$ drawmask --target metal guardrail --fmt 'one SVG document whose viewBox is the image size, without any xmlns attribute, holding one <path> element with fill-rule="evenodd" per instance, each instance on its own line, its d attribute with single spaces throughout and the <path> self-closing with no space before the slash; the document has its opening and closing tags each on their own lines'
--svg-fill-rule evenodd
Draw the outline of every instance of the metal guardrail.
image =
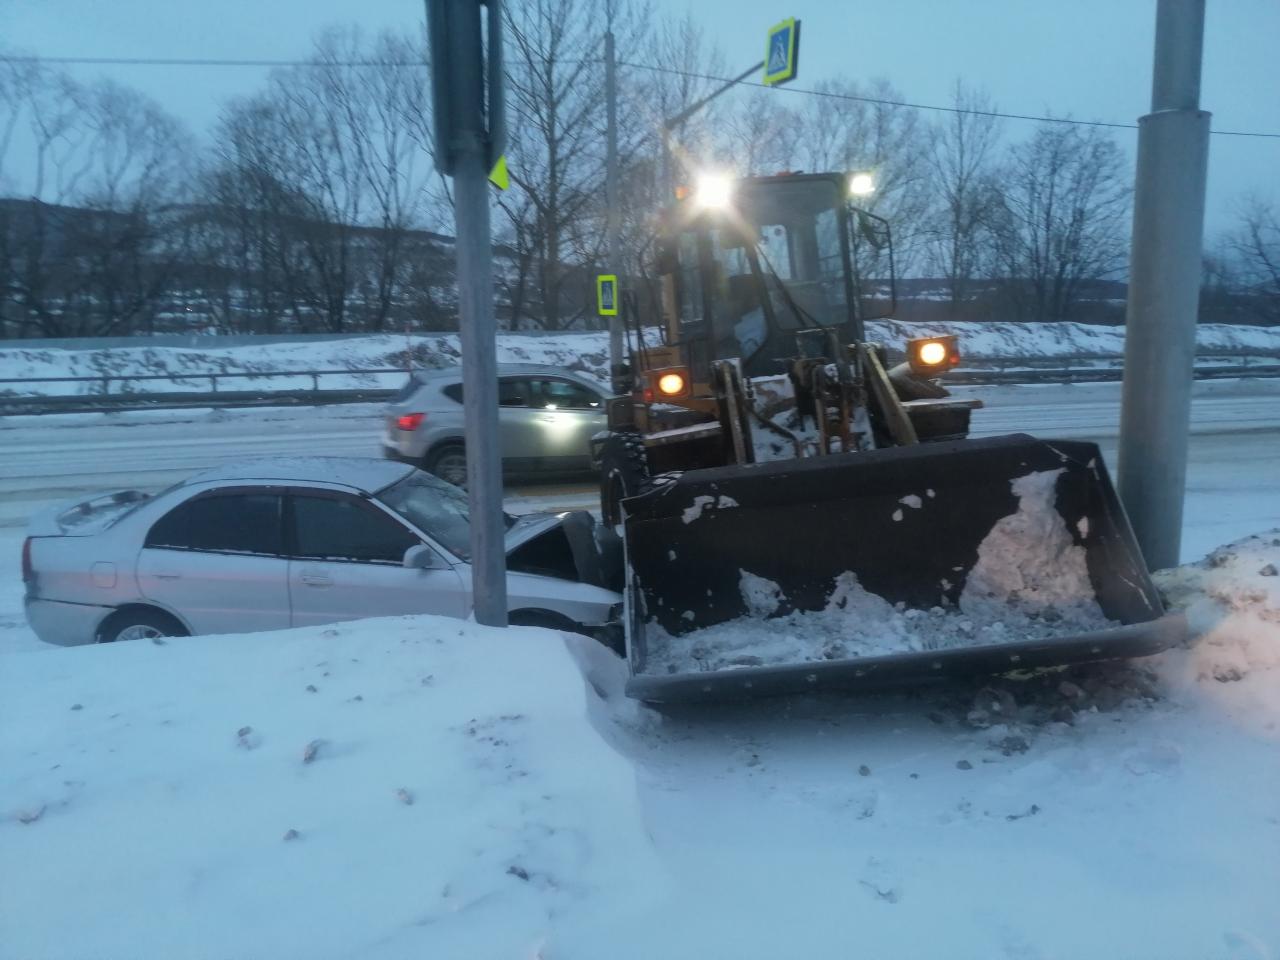
<svg viewBox="0 0 1280 960">
<path fill-rule="evenodd" d="M 326 404 L 368 402 L 386 399 L 397 390 L 374 385 L 358 387 L 322 388 L 321 378 L 339 376 L 345 378 L 395 375 L 407 378 L 408 372 L 402 368 L 367 368 L 359 369 L 225 372 L 186 372 L 159 374 L 106 374 L 91 376 L 0 378 L 0 414 L 29 414 L 137 409 L 167 409 L 204 406 L 237 407 L 297 404 Z M 35 384 L 86 384 L 96 388 L 86 392 L 59 394 L 12 391 L 11 385 L 31 386 Z M 302 379 L 303 386 L 286 385 L 281 389 L 261 387 L 250 390 L 225 390 L 226 381 Z M 207 384 L 207 389 L 186 391 L 130 389 L 131 385 L 162 381 L 172 384 Z M 113 383 L 120 387 L 113 392 Z"/>
<path fill-rule="evenodd" d="M 356 369 L 225 372 L 184 372 L 157 374 L 105 374 L 90 376 L 0 378 L 0 415 L 204 407 L 243 407 L 289 405 L 318 405 L 384 401 L 398 390 L 379 386 L 322 388 L 322 377 L 408 376 L 403 368 Z M 974 358 L 946 375 L 948 382 L 957 384 L 1056 383 L 1116 382 L 1123 378 L 1122 358 L 1109 354 L 1081 354 L 1048 358 L 1004 357 Z M 1280 351 L 1222 351 L 1204 355 L 1195 369 L 1196 379 L 1221 379 L 1241 377 L 1280 377 Z M 96 389 L 84 393 L 52 394 L 13 391 L 8 385 L 58 384 L 62 383 L 92 384 Z M 243 390 L 225 390 L 226 381 L 304 379 L 304 385 Z M 208 382 L 208 390 L 131 390 L 128 385 L 163 381 L 173 384 Z M 1217 365 L 1207 360 L 1235 357 L 1241 362 Z M 1108 366 L 1061 366 L 1064 362 L 1082 364 L 1105 362 Z M 112 383 L 123 387 L 112 392 Z"/>
</svg>

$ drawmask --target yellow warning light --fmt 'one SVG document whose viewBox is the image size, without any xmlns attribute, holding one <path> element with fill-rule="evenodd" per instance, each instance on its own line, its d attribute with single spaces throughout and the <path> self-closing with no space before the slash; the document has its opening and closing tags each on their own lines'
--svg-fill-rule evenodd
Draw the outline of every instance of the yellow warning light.
<svg viewBox="0 0 1280 960">
<path fill-rule="evenodd" d="M 676 372 L 669 372 L 660 376 L 657 382 L 658 390 L 664 396 L 673 397 L 685 393 L 687 388 L 687 381 L 683 374 Z"/>
<path fill-rule="evenodd" d="M 918 355 L 921 363 L 932 366 L 944 363 L 949 352 L 944 344 L 935 340 L 930 340 L 920 345 Z"/>
</svg>

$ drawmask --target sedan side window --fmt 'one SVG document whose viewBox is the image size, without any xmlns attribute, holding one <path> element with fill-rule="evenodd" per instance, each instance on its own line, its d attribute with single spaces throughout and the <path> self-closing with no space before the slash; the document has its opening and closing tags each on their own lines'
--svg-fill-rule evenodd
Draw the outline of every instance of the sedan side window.
<svg viewBox="0 0 1280 960">
<path fill-rule="evenodd" d="M 394 518 L 353 498 L 293 495 L 294 556 L 312 559 L 401 564 L 406 550 L 421 543 L 419 538 Z"/>
<path fill-rule="evenodd" d="M 533 393 L 533 401 L 531 405 L 540 409 L 601 410 L 602 405 L 600 396 L 586 387 L 564 380 L 545 379 L 532 381 Z"/>
<path fill-rule="evenodd" d="M 282 497 L 277 494 L 234 493 L 199 496 L 176 507 L 153 525 L 144 543 L 144 547 L 264 555 L 279 555 L 282 551 Z"/>
</svg>

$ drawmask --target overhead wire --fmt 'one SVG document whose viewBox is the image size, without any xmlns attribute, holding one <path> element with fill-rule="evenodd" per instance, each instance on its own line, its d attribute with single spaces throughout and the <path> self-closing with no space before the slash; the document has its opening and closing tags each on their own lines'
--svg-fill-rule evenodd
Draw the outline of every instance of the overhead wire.
<svg viewBox="0 0 1280 960">
<path fill-rule="evenodd" d="M 1027 114 L 941 105 L 868 96 L 838 91 L 780 85 L 771 87 L 760 81 L 736 79 L 703 72 L 621 60 L 618 65 L 651 72 L 749 87 L 777 89 L 785 93 L 908 109 L 1044 123 L 1065 124 L 1127 130 L 1137 129 L 1137 124 L 1100 120 L 1084 120 L 1067 116 Z M 370 67 L 426 67 L 426 60 L 372 59 L 311 60 L 283 59 L 167 58 L 145 57 L 48 57 L 0 54 L 0 62 L 70 65 L 285 68 Z M 1213 129 L 1212 135 L 1280 140 L 1280 132 Z M 602 57 L 560 60 L 567 66 L 602 61 Z"/>
</svg>

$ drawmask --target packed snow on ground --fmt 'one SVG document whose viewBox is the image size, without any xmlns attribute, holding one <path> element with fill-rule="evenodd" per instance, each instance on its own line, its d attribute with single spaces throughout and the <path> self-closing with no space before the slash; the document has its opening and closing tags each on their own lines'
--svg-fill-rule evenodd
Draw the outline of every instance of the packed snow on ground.
<svg viewBox="0 0 1280 960">
<path fill-rule="evenodd" d="M 388 958 L 845 958 L 1264 960 L 1280 951 L 1280 596 L 1268 568 L 1280 563 L 1280 530 L 1217 550 L 1207 561 L 1160 576 L 1173 603 L 1186 608 L 1199 638 L 1187 647 L 1132 666 L 1091 667 L 878 698 L 809 698 L 658 713 L 623 698 L 624 664 L 598 647 L 532 628 L 502 632 L 438 618 L 403 618 L 266 634 L 0 654 L 0 954 L 23 958 L 349 957 Z"/>
<path fill-rule="evenodd" d="M 361 957 L 532 957 L 551 935 L 568 942 L 643 906 L 662 880 L 638 808 L 634 769 L 587 722 L 591 693 L 560 634 L 528 628 L 496 631 L 441 617 L 391 619 L 262 635 L 185 638 L 9 656 L 0 679 L 4 718 L 0 740 L 0 954 L 12 958 Z"/>
<path fill-rule="evenodd" d="M 172 379 L 113 383 L 111 392 L 208 392 L 211 382 L 199 374 L 318 370 L 357 371 L 320 376 L 320 389 L 395 389 L 404 381 L 401 374 L 358 373 L 362 370 L 438 368 L 458 363 L 462 352 L 457 334 L 384 335 L 220 348 L 217 337 L 208 337 L 208 347 L 193 348 L 150 346 L 140 337 L 137 346 L 100 349 L 23 348 L 18 341 L 0 349 L 0 378 L 89 376 L 172 375 Z M 957 334 L 963 358 L 974 360 L 995 357 L 1033 360 L 1085 355 L 1123 355 L 1124 328 L 1075 323 L 933 322 L 923 325 L 883 320 L 868 322 L 868 338 L 899 348 L 908 338 L 932 334 Z M 608 382 L 608 334 L 604 330 L 548 335 L 498 334 L 497 358 L 500 363 L 541 363 L 581 372 L 603 383 Z M 1198 352 L 1257 350 L 1263 356 L 1280 352 L 1280 328 L 1205 323 L 1197 328 Z M 296 390 L 314 385 L 311 376 L 251 377 L 220 381 L 219 390 Z M 101 391 L 100 383 L 50 383 L 0 387 L 27 395 L 87 394 Z"/>
<path fill-rule="evenodd" d="M 1185 689 L 1205 691 L 1238 721 L 1280 740 L 1280 701 L 1273 678 L 1280 665 L 1280 528 L 1215 549 L 1202 561 L 1155 574 L 1156 581 L 1170 603 L 1186 611 L 1192 631 L 1201 639 L 1191 650 L 1177 658 L 1167 675 Z"/>
<path fill-rule="evenodd" d="M 1009 482 L 1019 504 L 1016 512 L 998 521 L 979 546 L 975 565 L 969 572 L 957 608 L 907 609 L 866 590 L 853 572 L 844 572 L 836 578 L 824 609 L 818 611 L 788 610 L 780 585 L 747 570 L 740 571 L 740 593 L 748 615 L 673 636 L 655 621 L 647 622 L 645 671 L 654 674 L 690 673 L 801 662 L 817 662 L 1055 638 L 1118 626 L 1099 608 L 1088 573 L 1085 548 L 1075 541 L 1055 506 L 1056 482 L 1062 470 L 1032 472 Z M 911 494 L 900 501 L 909 509 L 923 509 L 924 500 Z M 684 515 L 701 510 L 713 497 L 698 497 Z"/>
</svg>

